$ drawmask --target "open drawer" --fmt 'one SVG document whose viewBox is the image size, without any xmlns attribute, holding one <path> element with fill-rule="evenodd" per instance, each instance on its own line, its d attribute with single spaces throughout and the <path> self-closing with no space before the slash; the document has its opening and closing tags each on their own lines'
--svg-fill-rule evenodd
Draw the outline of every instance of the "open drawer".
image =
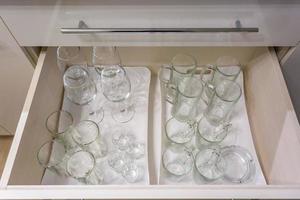
<svg viewBox="0 0 300 200">
<path fill-rule="evenodd" d="M 171 199 L 182 198 L 300 198 L 300 129 L 276 56 L 273 50 L 268 48 L 226 47 L 213 48 L 207 47 L 196 48 L 178 47 L 122 47 L 120 51 L 121 57 L 125 65 L 139 65 L 148 66 L 152 73 L 150 92 L 148 136 L 149 140 L 148 147 L 149 157 L 150 185 L 144 186 L 133 185 L 129 186 L 97 185 L 40 185 L 44 171 L 38 164 L 36 160 L 36 149 L 45 141 L 50 138 L 44 125 L 47 114 L 61 107 L 63 95 L 63 85 L 56 63 L 56 53 L 55 48 L 49 48 L 42 51 L 36 68 L 18 126 L 1 181 L 2 188 L 0 198 L 8 199 L 25 198 L 64 198 L 73 199 L 87 198 L 102 199 L 165 198 Z M 263 186 L 247 185 L 195 185 L 191 186 L 157 185 L 157 163 L 160 159 L 160 151 L 157 147 L 158 140 L 157 135 L 161 134 L 161 124 L 159 115 L 156 111 L 160 105 L 153 102 L 157 83 L 157 72 L 162 63 L 168 63 L 172 56 L 178 52 L 189 53 L 195 56 L 200 64 L 213 63 L 220 55 L 232 55 L 239 59 L 244 67 L 245 97 L 252 132 L 256 149 L 266 180 L 268 184 Z"/>
</svg>

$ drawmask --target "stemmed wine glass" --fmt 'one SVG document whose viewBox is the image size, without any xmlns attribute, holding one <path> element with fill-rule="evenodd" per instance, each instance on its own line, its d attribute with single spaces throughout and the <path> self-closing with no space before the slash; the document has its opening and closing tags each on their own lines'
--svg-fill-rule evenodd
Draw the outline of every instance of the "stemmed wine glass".
<svg viewBox="0 0 300 200">
<path fill-rule="evenodd" d="M 129 79 L 125 71 L 121 66 L 116 65 L 111 67 L 106 66 L 101 73 L 101 82 L 103 93 L 107 100 L 114 103 L 114 107 L 112 110 L 112 116 L 115 121 L 123 123 L 130 121 L 133 117 L 135 112 L 134 108 L 130 101 L 131 91 L 131 84 Z"/>
<path fill-rule="evenodd" d="M 134 108 L 130 101 L 131 93 L 132 92 L 131 83 L 126 73 L 125 69 L 121 66 L 121 62 L 119 54 L 116 47 L 93 47 L 93 63 L 97 72 L 100 74 L 100 81 L 103 94 L 107 100 L 114 103 L 112 111 L 112 116 L 115 121 L 123 123 L 130 121 L 133 117 L 135 112 Z"/>
<path fill-rule="evenodd" d="M 63 77 L 65 92 L 68 99 L 75 104 L 80 106 L 89 105 L 90 110 L 89 110 L 87 119 L 89 119 L 99 123 L 103 120 L 104 115 L 104 111 L 102 107 L 98 105 L 97 101 L 95 100 L 97 95 L 97 89 L 96 85 L 92 79 L 89 72 L 84 66 L 80 65 L 73 65 L 66 70 Z"/>
</svg>

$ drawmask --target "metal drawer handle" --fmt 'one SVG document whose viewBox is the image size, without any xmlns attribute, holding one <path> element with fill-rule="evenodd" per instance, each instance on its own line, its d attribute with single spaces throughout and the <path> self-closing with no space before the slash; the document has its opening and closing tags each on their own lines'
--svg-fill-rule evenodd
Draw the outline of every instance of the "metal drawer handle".
<svg viewBox="0 0 300 200">
<path fill-rule="evenodd" d="M 78 28 L 61 28 L 61 33 L 66 34 L 82 34 L 103 33 L 228 33 L 239 32 L 237 33 L 246 32 L 259 32 L 259 28 L 257 27 L 241 27 L 240 22 L 236 20 L 236 27 L 230 28 L 90 28 L 82 21 L 80 21 L 79 24 Z"/>
</svg>

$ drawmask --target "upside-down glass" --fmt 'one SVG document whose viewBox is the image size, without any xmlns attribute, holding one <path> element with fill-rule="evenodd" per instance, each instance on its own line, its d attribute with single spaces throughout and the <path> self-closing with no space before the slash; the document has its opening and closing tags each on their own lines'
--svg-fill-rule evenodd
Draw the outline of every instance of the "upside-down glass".
<svg viewBox="0 0 300 200">
<path fill-rule="evenodd" d="M 234 106 L 238 101 L 240 98 L 242 94 L 242 90 L 239 84 L 233 81 L 225 79 L 218 84 L 214 92 L 211 100 L 204 114 L 208 121 L 213 124 L 216 125 L 220 124 L 220 123 L 228 120 L 228 117 L 232 110 Z"/>
<path fill-rule="evenodd" d="M 95 158 L 99 158 L 104 157 L 107 153 L 107 147 L 108 149 L 106 142 L 102 139 L 98 125 L 94 122 L 89 120 L 85 120 L 80 122 L 75 126 L 74 131 L 72 135 L 73 140 L 83 149 L 92 153 Z"/>
<path fill-rule="evenodd" d="M 111 101 L 113 103 L 112 116 L 115 121 L 123 123 L 130 121 L 133 117 L 135 112 L 133 104 L 129 101 L 131 101 L 130 95 L 131 97 L 131 83 L 123 67 L 116 65 L 111 66 L 107 66 L 101 70 L 101 82 L 103 93 L 107 100 Z"/>
<path fill-rule="evenodd" d="M 80 47 L 69 47 L 61 46 L 57 48 L 57 64 L 61 72 L 65 72 L 66 69 L 71 66 L 74 65 L 82 64 L 86 64 L 86 62 L 83 55 L 82 56 L 82 51 Z"/>
<path fill-rule="evenodd" d="M 172 114 L 177 120 L 185 122 L 193 122 L 196 120 L 197 116 L 203 112 L 206 106 L 202 102 L 201 96 L 203 89 L 203 87 L 201 78 L 194 76 L 190 77 L 187 77 L 182 79 L 178 82 L 176 96 L 176 101 L 172 109 Z"/>
<path fill-rule="evenodd" d="M 184 78 L 191 77 L 195 72 L 197 68 L 197 64 L 196 60 L 192 56 L 184 54 L 178 54 L 172 59 L 171 64 L 171 66 L 165 65 L 164 64 L 160 70 L 160 73 L 159 78 L 160 76 L 160 81 L 165 85 L 166 91 L 166 100 L 171 103 L 175 103 L 176 94 L 176 90 L 173 89 L 177 87 L 178 81 Z"/>
<path fill-rule="evenodd" d="M 74 66 L 69 67 L 64 74 L 63 81 L 64 79 L 64 86 L 67 98 L 72 102 L 78 105 L 83 105 L 87 104 L 92 101 L 96 97 L 97 91 L 95 83 L 90 79 L 89 72 L 82 66 L 78 65 L 74 65 Z"/>
<path fill-rule="evenodd" d="M 63 176 L 66 175 L 65 166 L 64 160 L 66 155 L 67 150 L 66 150 L 64 145 L 60 142 L 55 140 L 51 140 L 46 142 L 40 146 L 37 152 L 37 159 L 40 165 L 45 168 L 50 170 L 58 174 Z"/>
<path fill-rule="evenodd" d="M 233 57 L 229 56 L 223 56 L 218 58 L 215 66 L 210 65 L 208 68 L 211 70 L 211 74 L 206 75 L 206 80 L 204 80 L 205 84 L 205 90 L 206 102 L 208 103 L 212 96 L 215 88 L 219 83 L 226 79 L 226 80 L 230 80 L 235 81 L 240 73 L 241 69 L 239 61 Z"/>
</svg>

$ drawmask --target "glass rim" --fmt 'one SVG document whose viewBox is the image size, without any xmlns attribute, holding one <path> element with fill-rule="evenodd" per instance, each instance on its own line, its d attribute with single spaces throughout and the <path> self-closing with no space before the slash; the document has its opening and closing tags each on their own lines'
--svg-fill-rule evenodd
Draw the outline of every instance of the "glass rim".
<svg viewBox="0 0 300 200">
<path fill-rule="evenodd" d="M 197 79 L 197 82 L 198 80 L 201 86 L 201 92 L 197 95 L 188 95 L 184 94 L 184 92 L 180 90 L 180 84 L 181 83 L 177 84 L 177 91 L 183 96 L 187 98 L 192 98 L 190 99 L 195 98 L 200 97 L 203 91 L 203 86 L 204 88 L 203 82 L 201 78 L 199 79 L 196 77 L 187 77 L 190 79 L 194 78 Z M 185 79 L 184 77 L 183 79 Z"/>
<path fill-rule="evenodd" d="M 72 46 L 58 46 L 57 49 L 56 53 L 57 51 L 57 58 L 62 61 L 68 61 L 73 59 L 79 56 L 80 52 L 81 47 L 80 49 L 80 47 Z M 78 48 L 78 53 L 76 55 L 66 59 L 67 58 L 62 58 L 62 57 L 58 55 L 60 55 L 59 51 L 61 48 L 65 48 L 67 47 L 71 48 L 69 47 Z"/>
<path fill-rule="evenodd" d="M 72 177 L 76 179 L 84 178 L 89 176 L 95 168 L 96 166 L 96 159 L 92 153 L 88 151 L 84 150 L 78 150 L 76 151 L 70 155 L 66 162 L 66 170 L 67 174 L 68 174 Z M 69 170 L 69 162 L 72 157 L 76 154 L 78 153 L 82 153 L 83 152 L 89 155 L 89 156 L 93 162 L 93 167 L 90 169 L 88 171 L 86 175 L 82 177 L 78 176 L 76 176 L 72 175 L 72 174 Z"/>
<path fill-rule="evenodd" d="M 189 142 L 194 138 L 192 136 L 188 141 L 184 142 L 181 143 L 172 139 L 171 138 L 168 133 L 170 132 L 168 131 L 167 130 L 167 125 L 171 120 L 175 120 L 181 123 L 191 124 L 188 122 L 185 122 L 178 120 L 174 117 L 173 117 L 169 119 L 168 119 L 164 127 L 165 128 L 165 132 L 168 140 L 172 142 L 179 145 L 188 143 Z M 193 131 L 193 136 L 195 135 L 195 131 Z M 190 125 L 192 125 L 193 127 L 194 123 Z"/>
<path fill-rule="evenodd" d="M 72 138 L 75 142 L 78 145 L 83 146 L 87 146 L 91 144 L 97 140 L 99 137 L 100 139 L 100 129 L 97 123 L 91 120 L 84 120 L 80 121 L 77 125 L 76 124 L 74 128 L 76 129 L 76 126 L 81 123 L 86 122 L 92 123 L 92 124 L 96 126 L 97 133 L 95 137 L 96 138 L 94 138 L 90 141 L 86 143 L 82 143 L 75 138 L 73 134 L 72 133 Z"/>
<path fill-rule="evenodd" d="M 216 151 L 217 151 L 216 153 L 218 157 L 218 161 L 221 157 L 221 147 L 218 145 L 213 145 L 209 146 L 203 149 L 198 152 L 197 153 L 194 160 L 194 165 L 196 169 L 196 172 L 206 179 L 210 181 L 218 180 L 219 179 L 223 177 L 224 177 L 225 170 L 224 172 L 220 171 L 220 175 L 219 176 L 214 178 L 210 178 L 204 175 L 200 172 L 198 167 L 197 166 L 197 160 L 199 159 L 197 159 L 200 155 L 201 152 L 206 150 L 210 149 L 215 152 Z M 217 166 L 216 168 L 219 170 Z"/>
<path fill-rule="evenodd" d="M 51 143 L 51 147 L 50 151 L 54 150 L 53 149 L 53 144 L 56 142 L 63 146 L 65 155 L 67 152 L 67 151 L 64 144 L 54 139 L 51 140 L 49 140 L 45 142 L 39 147 L 36 155 L 37 157 L 37 159 L 39 163 L 42 167 L 47 168 L 58 166 L 62 161 L 63 163 L 63 158 L 57 163 L 53 165 L 49 166 L 50 165 L 45 165 L 45 164 L 41 162 L 39 155 L 41 151 L 45 146 L 49 144 L 50 145 Z M 49 163 L 51 157 L 51 153 L 48 160 Z"/>
<path fill-rule="evenodd" d="M 215 67 L 218 72 L 224 76 L 229 77 L 235 77 L 236 76 L 237 77 L 240 73 L 242 70 L 240 65 L 235 65 L 231 66 L 233 65 L 225 65 L 223 66 L 217 66 Z M 223 71 L 221 69 L 222 67 L 226 67 L 226 66 L 230 67 L 228 66 L 234 67 L 232 66 L 238 67 L 239 69 L 237 73 L 235 74 L 227 74 Z"/>
<path fill-rule="evenodd" d="M 232 99 L 224 98 L 222 94 L 221 96 L 217 91 L 218 86 L 216 86 L 214 93 L 215 93 L 217 97 L 221 99 L 222 101 L 229 102 L 235 102 L 239 100 L 242 94 L 242 89 L 240 85 L 241 84 L 239 84 L 236 82 L 232 80 L 226 80 L 228 79 L 224 80 L 221 82 L 227 81 L 232 83 L 236 86 L 237 86 L 239 93 L 239 94 L 236 98 Z"/>
<path fill-rule="evenodd" d="M 254 160 L 250 152 L 245 148 L 238 145 L 229 145 L 231 146 L 226 146 L 222 148 L 221 149 L 221 156 L 223 156 L 224 152 L 229 151 L 229 153 L 234 153 L 234 154 L 239 156 L 241 158 L 239 159 L 245 160 L 246 163 L 247 161 L 247 169 L 243 176 L 242 176 L 239 178 L 235 178 L 229 177 L 224 171 L 224 176 L 223 178 L 230 182 L 235 183 L 244 183 L 249 181 L 254 177 L 255 173 L 256 166 L 255 165 Z"/>
<path fill-rule="evenodd" d="M 179 71 L 174 67 L 174 63 L 173 62 L 174 58 L 176 58 L 176 56 L 185 56 L 190 57 L 192 61 L 193 61 L 195 66 L 194 67 L 192 71 L 195 71 L 197 67 L 197 62 L 193 55 L 180 53 L 178 54 L 177 54 L 172 58 L 171 62 L 171 66 L 174 71 L 180 74 L 186 75 L 190 73 L 184 73 Z"/>
<path fill-rule="evenodd" d="M 217 144 L 221 142 L 227 137 L 228 133 L 228 131 L 226 131 L 226 134 L 221 139 L 217 141 L 213 141 L 208 139 L 201 134 L 199 130 L 199 128 L 200 124 L 205 117 L 203 116 L 197 123 L 197 132 L 199 136 L 207 142 L 213 144 Z"/>
<path fill-rule="evenodd" d="M 64 133 L 69 130 L 70 127 L 73 125 L 74 121 L 73 117 L 70 112 L 63 110 L 57 110 L 55 111 L 54 111 L 47 116 L 45 124 L 46 125 L 46 129 L 52 134 L 54 134 L 54 136 L 56 135 L 60 135 Z M 67 128 L 61 132 L 57 132 L 53 131 L 48 127 L 48 123 L 49 119 L 54 115 L 52 114 L 56 114 L 57 113 L 63 113 L 67 114 L 70 118 L 71 122 L 69 126 L 68 127 L 68 128 Z"/>
<path fill-rule="evenodd" d="M 191 160 L 192 162 L 190 166 L 188 167 L 190 167 L 187 171 L 186 173 L 182 174 L 176 174 L 168 170 L 167 166 L 166 168 L 165 159 L 165 153 L 172 147 L 167 147 L 164 151 L 162 157 L 162 164 L 165 170 L 169 173 L 177 177 L 181 177 L 186 175 L 190 173 L 192 171 L 193 167 L 193 157 L 188 154 L 189 153 L 185 151 L 185 152 Z"/>
</svg>

